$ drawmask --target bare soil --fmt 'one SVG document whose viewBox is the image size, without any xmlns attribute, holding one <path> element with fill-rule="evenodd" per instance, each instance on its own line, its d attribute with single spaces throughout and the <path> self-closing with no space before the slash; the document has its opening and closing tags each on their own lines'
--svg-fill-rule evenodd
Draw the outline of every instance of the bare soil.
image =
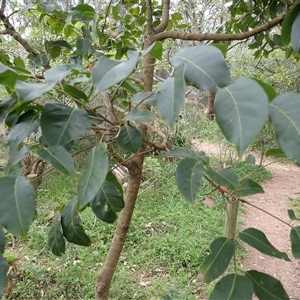
<svg viewBox="0 0 300 300">
<path fill-rule="evenodd" d="M 247 257 L 242 263 L 242 268 L 246 270 L 254 269 L 269 274 L 281 281 L 291 300 L 300 300 L 300 260 L 293 260 L 289 238 L 290 228 L 285 224 L 266 214 L 263 210 L 267 211 L 288 223 L 290 222 L 287 212 L 287 209 L 291 208 L 291 199 L 300 198 L 300 168 L 290 163 L 281 163 L 268 160 L 263 162 L 274 177 L 262 184 L 265 193 L 251 196 L 247 200 L 252 203 L 261 208 L 262 210 L 249 206 L 245 214 L 242 216 L 244 221 L 244 228 L 254 227 L 264 232 L 269 240 L 278 250 L 286 252 L 292 261 L 288 262 L 265 255 L 250 246 L 246 246 L 247 252 Z M 193 141 L 194 144 L 197 149 L 202 150 L 209 154 L 220 156 L 224 151 L 217 146 L 197 141 Z"/>
</svg>

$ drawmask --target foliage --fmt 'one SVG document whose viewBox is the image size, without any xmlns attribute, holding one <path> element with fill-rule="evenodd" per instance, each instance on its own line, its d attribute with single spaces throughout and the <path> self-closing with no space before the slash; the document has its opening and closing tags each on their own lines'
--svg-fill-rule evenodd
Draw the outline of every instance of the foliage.
<svg viewBox="0 0 300 300">
<path fill-rule="evenodd" d="M 299 35 L 298 28 L 300 9 L 298 2 L 273 1 L 271 6 L 268 1 L 260 0 L 259 5 L 252 6 L 252 2 L 239 1 L 229 7 L 232 18 L 218 28 L 217 34 L 194 34 L 175 31 L 184 28 L 180 14 L 173 13 L 169 24 L 170 1 L 164 1 L 162 5 L 147 0 L 145 5 L 137 1 L 123 1 L 113 5 L 111 1 L 105 14 L 100 14 L 91 6 L 82 2 L 67 11 L 60 10 L 56 4 L 44 1 L 31 4 L 26 10 L 32 10 L 49 30 L 42 47 L 45 51 L 35 49 L 21 37 L 4 13 L 6 1 L 2 0 L 0 18 L 4 26 L 2 34 L 8 34 L 18 41 L 28 53 L 29 67 L 20 56 L 1 54 L 0 81 L 8 98 L 0 104 L 1 118 L 11 130 L 7 138 L 10 156 L 5 169 L 5 174 L 0 180 L 0 187 L 3 192 L 0 197 L 0 270 L 2 275 L 7 272 L 7 262 L 3 256 L 5 240 L 2 228 L 17 236 L 25 236 L 33 219 L 36 208 L 36 194 L 28 179 L 22 175 L 22 158 L 32 151 L 59 171 L 74 178 L 77 192 L 55 208 L 48 238 L 48 244 L 54 254 L 61 255 L 66 251 L 66 241 L 83 246 L 91 246 L 91 240 L 79 215 L 90 209 L 100 220 L 110 223 L 119 218 L 107 260 L 96 281 L 96 299 L 107 299 L 111 279 L 122 250 L 138 194 L 146 154 L 160 154 L 180 159 L 175 176 L 178 188 L 185 199 L 194 204 L 203 182 L 207 182 L 221 195 L 227 210 L 226 218 L 235 222 L 228 207 L 234 207 L 237 212 L 238 202 L 247 203 L 243 196 L 264 192 L 262 187 L 248 176 L 240 179 L 235 171 L 228 169 L 215 169 L 210 162 L 209 157 L 201 150 L 194 151 L 182 148 L 169 149 L 167 136 L 160 131 L 157 120 L 161 119 L 168 126 L 174 125 L 184 104 L 187 84 L 215 94 L 216 121 L 225 138 L 235 146 L 239 157 L 260 133 L 268 119 L 274 128 L 277 141 L 283 152 L 299 166 L 300 124 L 298 118 L 300 107 L 300 95 L 294 92 L 278 95 L 272 86 L 256 78 L 250 77 L 238 78 L 232 82 L 230 71 L 224 56 L 230 41 L 255 36 L 255 40 L 249 46 L 256 49 L 255 56 L 266 56 L 280 45 L 285 48 L 287 58 L 293 53 L 297 59 L 299 48 Z M 222 292 L 228 295 L 228 299 L 236 299 L 238 294 L 244 294 L 244 299 L 252 299 L 253 290 L 259 299 L 274 298 L 289 299 L 280 282 L 271 276 L 252 270 L 244 271 L 235 269 L 232 273 L 222 278 L 215 287 L 209 299 L 217 299 Z M 207 284 L 222 275 L 235 255 L 237 238 L 233 227 L 226 237 L 218 237 L 210 246 L 211 251 L 202 264 L 203 279 Z M 168 59 L 175 73 L 165 80 L 152 92 L 154 60 L 163 58 L 162 41 L 168 38 L 228 41 L 220 44 L 200 45 L 181 48 Z M 93 131 L 99 143 L 91 146 L 79 179 L 75 177 L 73 158 L 70 152 L 76 139 Z M 267 254 L 288 260 L 287 255 L 274 248 L 262 232 L 247 229 L 238 236 L 251 246 Z M 300 246 L 299 227 L 291 227 L 291 245 L 293 256 L 298 259 Z M 128 170 L 128 184 L 125 192 L 113 173 L 120 164 Z M 33 144 L 25 143 L 38 130 L 41 134 L 39 141 Z M 281 35 L 271 35 L 271 28 L 282 22 Z M 0 276 L 0 294 L 3 290 L 7 276 Z M 143 32 L 146 36 L 143 50 L 139 38 Z M 90 107 L 97 96 L 101 98 L 97 106 Z M 123 30 L 117 30 L 116 23 L 127 28 Z M 220 37 L 219 32 L 228 33 Z"/>
</svg>

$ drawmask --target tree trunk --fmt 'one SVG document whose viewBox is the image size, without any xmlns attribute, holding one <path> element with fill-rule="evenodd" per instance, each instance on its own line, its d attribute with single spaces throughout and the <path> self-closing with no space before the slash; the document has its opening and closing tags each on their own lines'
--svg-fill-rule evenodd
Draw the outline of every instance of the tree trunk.
<svg viewBox="0 0 300 300">
<path fill-rule="evenodd" d="M 107 300 L 109 295 L 109 291 L 112 279 L 121 253 L 124 245 L 127 233 L 129 229 L 130 223 L 134 209 L 141 181 L 143 161 L 144 157 L 141 155 L 133 159 L 131 166 L 128 170 L 128 183 L 125 194 L 125 207 L 121 212 L 118 219 L 117 225 L 111 245 L 105 261 L 103 266 L 96 280 L 95 295 L 95 300 Z"/>
<path fill-rule="evenodd" d="M 234 239 L 236 231 L 236 227 L 238 212 L 239 205 L 239 201 L 238 200 L 230 203 L 227 203 L 226 208 L 226 214 L 225 229 L 224 236 L 231 239 Z"/>
<path fill-rule="evenodd" d="M 215 93 L 211 92 L 210 92 L 209 96 L 208 107 L 207 111 L 207 115 L 210 120 L 214 120 L 214 107 L 215 97 Z"/>
</svg>

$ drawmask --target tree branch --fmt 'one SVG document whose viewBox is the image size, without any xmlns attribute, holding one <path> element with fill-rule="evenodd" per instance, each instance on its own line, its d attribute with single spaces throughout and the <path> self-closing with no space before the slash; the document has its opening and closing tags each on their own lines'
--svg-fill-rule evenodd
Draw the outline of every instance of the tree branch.
<svg viewBox="0 0 300 300">
<path fill-rule="evenodd" d="M 282 22 L 288 12 L 285 12 L 280 15 L 272 20 L 254 29 L 247 31 L 243 33 L 235 34 L 221 34 L 199 33 L 189 33 L 177 31 L 168 31 L 155 34 L 151 38 L 151 42 L 163 40 L 170 38 L 176 39 L 187 40 L 202 41 L 207 40 L 224 41 L 241 40 L 246 39 L 268 30 L 272 28 Z M 300 1 L 295 1 L 294 5 L 300 2 Z"/>
<path fill-rule="evenodd" d="M 11 35 L 19 44 L 21 44 L 24 49 L 29 53 L 31 53 L 37 55 L 38 53 L 26 40 L 21 37 L 9 20 L 8 17 L 7 18 L 1 8 L 0 13 L 0 19 L 3 23 L 6 29 L 7 34 Z M 2 5 L 6 2 L 3 0 Z"/>
<path fill-rule="evenodd" d="M 153 15 L 152 2 L 151 0 L 147 0 L 146 2 L 147 16 L 147 27 L 146 32 L 149 33 L 154 31 L 153 24 Z"/>
<path fill-rule="evenodd" d="M 156 28 L 155 26 L 154 30 L 156 33 L 160 33 L 164 31 L 165 31 L 166 27 L 167 29 L 169 18 L 170 4 L 170 0 L 165 0 L 163 1 L 163 5 L 162 18 L 160 23 Z"/>
</svg>

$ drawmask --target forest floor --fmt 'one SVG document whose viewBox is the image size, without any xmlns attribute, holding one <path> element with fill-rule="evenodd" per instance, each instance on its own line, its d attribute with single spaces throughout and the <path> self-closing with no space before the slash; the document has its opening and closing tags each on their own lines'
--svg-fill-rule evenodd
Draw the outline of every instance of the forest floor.
<svg viewBox="0 0 300 300">
<path fill-rule="evenodd" d="M 271 243 L 279 250 L 287 253 L 291 260 L 291 262 L 277 259 L 261 253 L 250 246 L 246 246 L 247 252 L 246 258 L 242 263 L 242 268 L 246 270 L 253 269 L 269 274 L 281 281 L 291 300 L 300 300 L 300 261 L 293 259 L 289 239 L 290 228 L 285 224 L 265 213 L 264 210 L 284 221 L 290 223 L 287 209 L 291 209 L 295 202 L 299 205 L 300 195 L 300 168 L 288 162 L 276 162 L 269 159 L 264 159 L 263 164 L 272 174 L 273 178 L 264 182 L 262 186 L 265 192 L 264 194 L 257 194 L 247 198 L 248 201 L 261 208 L 261 210 L 248 206 L 246 212 L 242 215 L 243 221 L 243 228 L 247 228 L 251 227 L 256 228 L 264 232 Z M 200 150 L 204 151 L 208 154 L 212 154 L 224 159 L 223 155 L 225 151 L 214 145 L 195 141 L 194 145 Z M 252 153 L 259 163 L 259 155 Z"/>
</svg>

